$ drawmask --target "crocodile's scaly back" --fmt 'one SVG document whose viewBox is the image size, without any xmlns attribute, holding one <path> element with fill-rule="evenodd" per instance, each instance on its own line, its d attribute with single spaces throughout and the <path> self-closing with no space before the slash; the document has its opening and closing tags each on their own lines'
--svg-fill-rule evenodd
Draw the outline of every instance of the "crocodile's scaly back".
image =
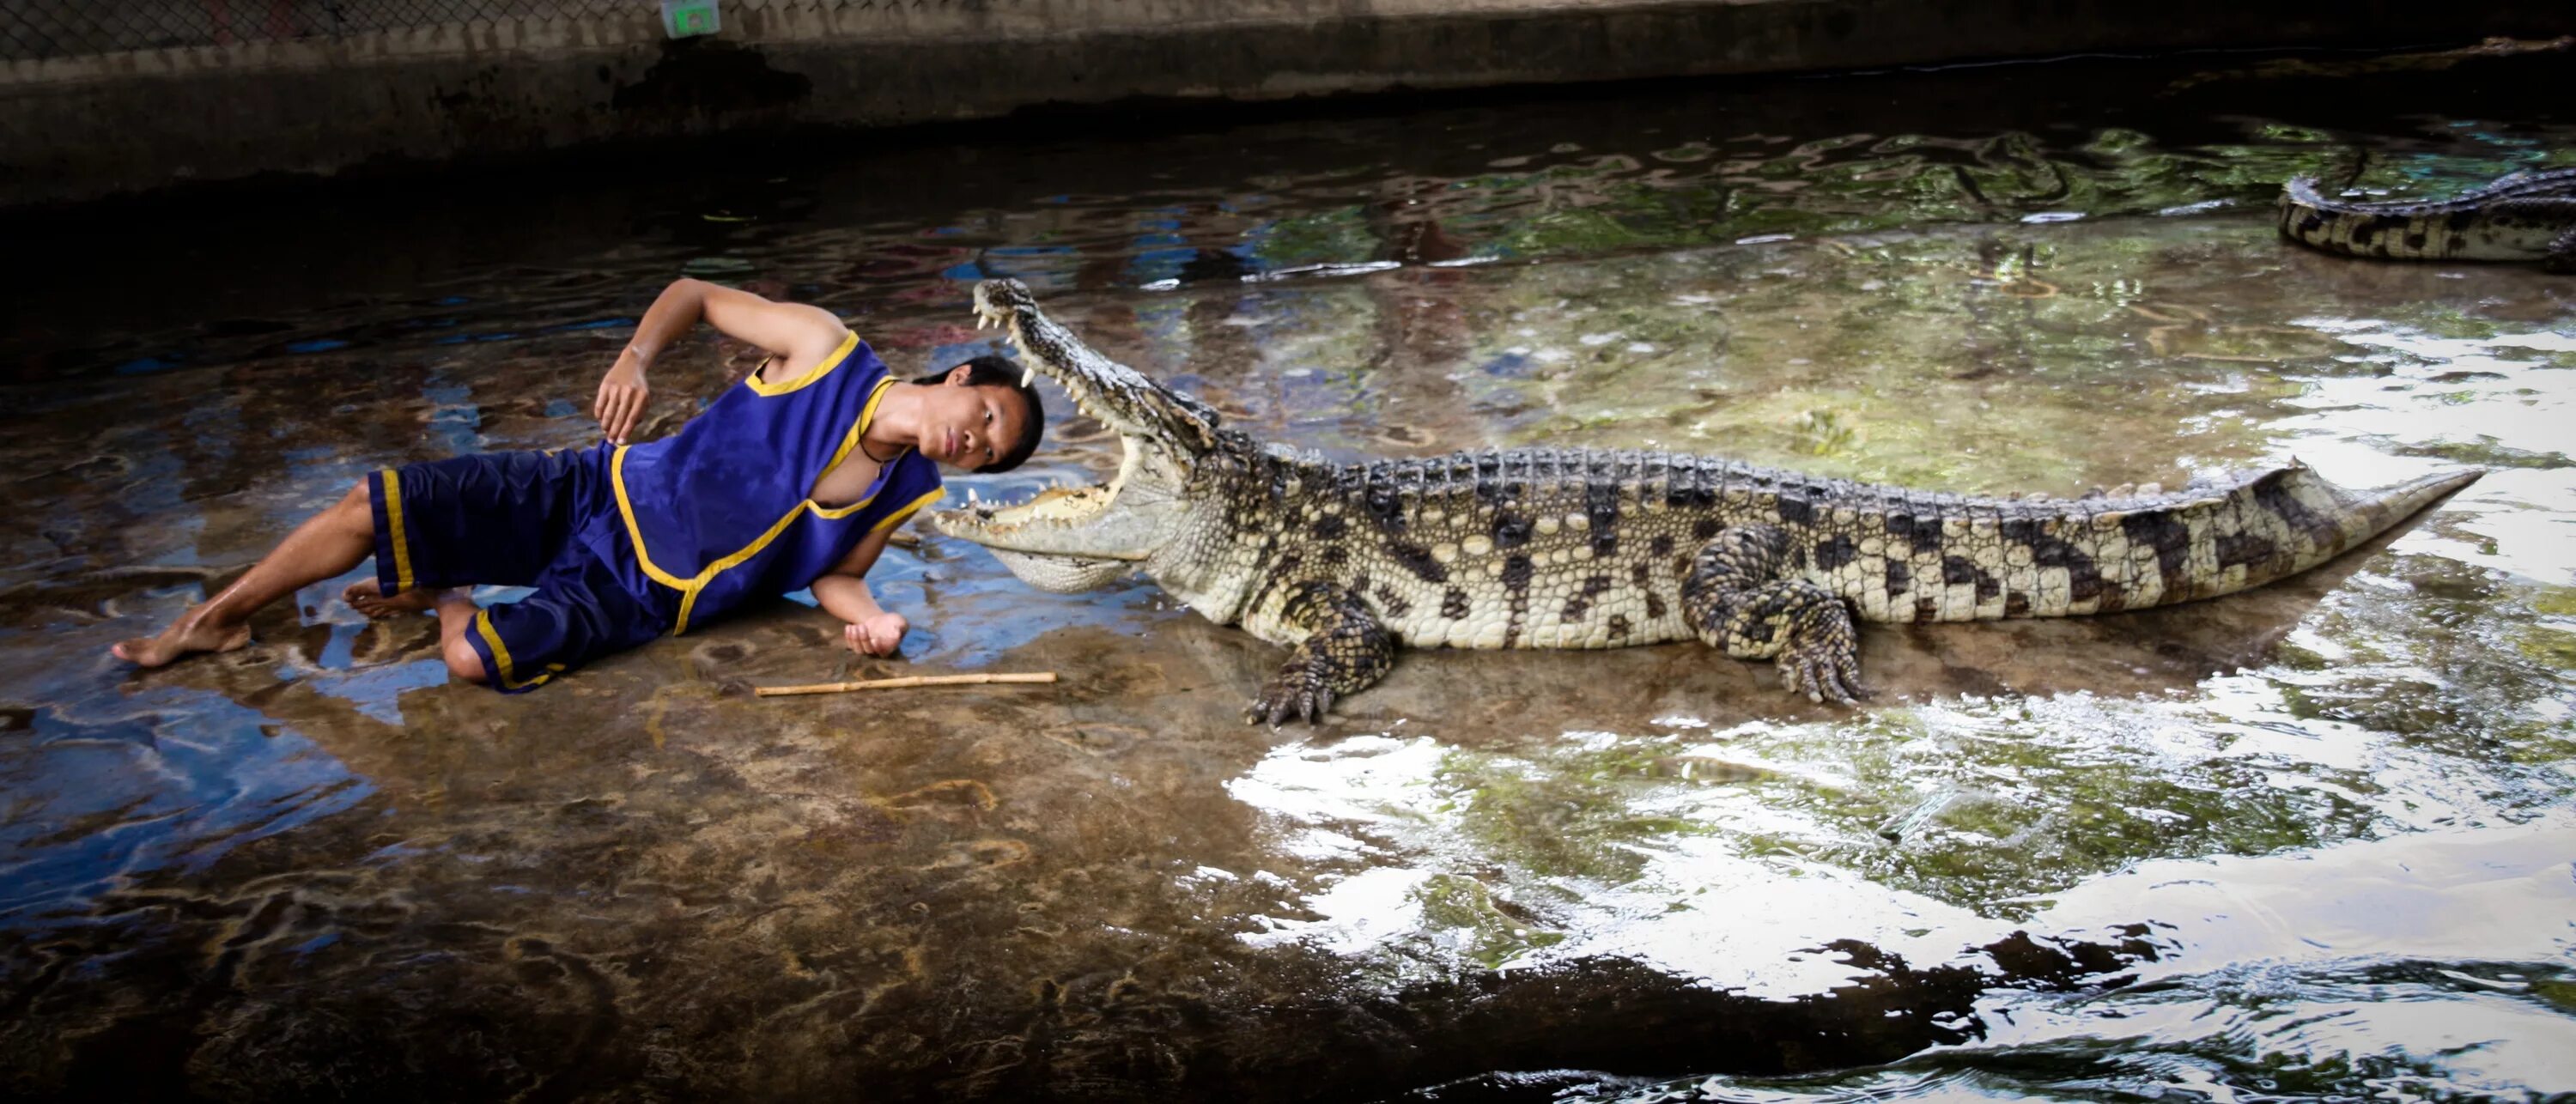
<svg viewBox="0 0 2576 1104">
<path fill-rule="evenodd" d="M 2421 202 L 2351 202 L 2324 196 L 2311 178 L 2292 179 L 2285 187 L 2278 216 L 2281 234 L 2310 247 L 2351 256 L 2408 260 L 2477 260 L 2522 261 L 2547 258 L 2557 265 L 2576 259 L 2576 168 L 2515 173 L 2450 199 Z"/>
<path fill-rule="evenodd" d="M 1729 527 L 1772 526 L 1789 536 L 1790 571 L 1847 600 L 1865 621 L 1955 621 L 2096 614 L 2223 595 L 2313 568 L 2477 478 L 2460 472 L 2366 493 L 2343 490 L 2299 465 L 2181 489 L 2071 499 L 1966 497 L 1847 482 L 1681 454 L 1540 449 L 1341 466 L 1309 465 L 1284 484 L 1262 529 L 1206 546 L 1268 550 L 1240 622 L 1264 639 L 1292 640 L 1302 633 L 1285 609 L 1296 582 L 1329 578 L 1362 598 L 1403 643 L 1482 648 L 1600 648 L 1695 637 L 1678 596 L 1701 548 Z"/>
</svg>

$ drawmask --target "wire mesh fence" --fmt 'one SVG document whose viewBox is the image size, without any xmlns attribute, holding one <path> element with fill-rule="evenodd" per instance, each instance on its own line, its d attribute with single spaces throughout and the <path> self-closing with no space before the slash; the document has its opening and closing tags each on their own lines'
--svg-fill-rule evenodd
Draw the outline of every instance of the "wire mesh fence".
<svg viewBox="0 0 2576 1104">
<path fill-rule="evenodd" d="M 11 0 L 0 4 L 0 60 L 78 56 L 148 49 L 346 36 L 384 30 L 527 17 L 576 17 L 657 13 L 656 0 Z"/>
</svg>

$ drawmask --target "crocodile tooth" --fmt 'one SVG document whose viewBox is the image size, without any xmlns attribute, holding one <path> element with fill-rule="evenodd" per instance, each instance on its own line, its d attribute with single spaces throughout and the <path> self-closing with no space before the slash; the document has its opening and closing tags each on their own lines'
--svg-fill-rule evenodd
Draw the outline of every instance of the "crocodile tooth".
<svg viewBox="0 0 2576 1104">
<path fill-rule="evenodd" d="M 2110 490 L 2109 495 L 2115 498 L 2126 498 L 2135 497 L 2137 489 L 2135 485 L 2126 483 L 2115 486 Z"/>
<path fill-rule="evenodd" d="M 2161 484 L 2156 482 L 2151 482 L 2138 485 L 2135 492 L 2142 497 L 2151 497 L 2160 495 L 2164 492 Z"/>
</svg>

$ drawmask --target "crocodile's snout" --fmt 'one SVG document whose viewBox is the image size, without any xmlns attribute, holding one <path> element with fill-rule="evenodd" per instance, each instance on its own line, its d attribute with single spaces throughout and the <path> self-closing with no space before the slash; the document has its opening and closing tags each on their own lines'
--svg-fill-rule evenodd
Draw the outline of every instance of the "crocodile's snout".
<svg viewBox="0 0 2576 1104">
<path fill-rule="evenodd" d="M 999 314 L 1034 308 L 1036 304 L 1033 296 L 1023 283 L 1014 278 L 994 278 L 978 282 L 974 290 L 975 305 L 980 312 Z"/>
</svg>

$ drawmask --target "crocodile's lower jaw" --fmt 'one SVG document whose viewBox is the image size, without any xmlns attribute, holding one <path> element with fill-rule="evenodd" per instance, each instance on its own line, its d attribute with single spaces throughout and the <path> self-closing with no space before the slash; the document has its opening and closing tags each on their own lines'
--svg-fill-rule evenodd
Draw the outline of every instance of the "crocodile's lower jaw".
<svg viewBox="0 0 2576 1104">
<path fill-rule="evenodd" d="M 1133 572 L 1137 565 L 1126 561 L 1050 555 L 1031 555 L 991 548 L 996 558 L 1021 581 L 1039 590 L 1057 593 L 1077 593 L 1101 588 Z"/>
</svg>

